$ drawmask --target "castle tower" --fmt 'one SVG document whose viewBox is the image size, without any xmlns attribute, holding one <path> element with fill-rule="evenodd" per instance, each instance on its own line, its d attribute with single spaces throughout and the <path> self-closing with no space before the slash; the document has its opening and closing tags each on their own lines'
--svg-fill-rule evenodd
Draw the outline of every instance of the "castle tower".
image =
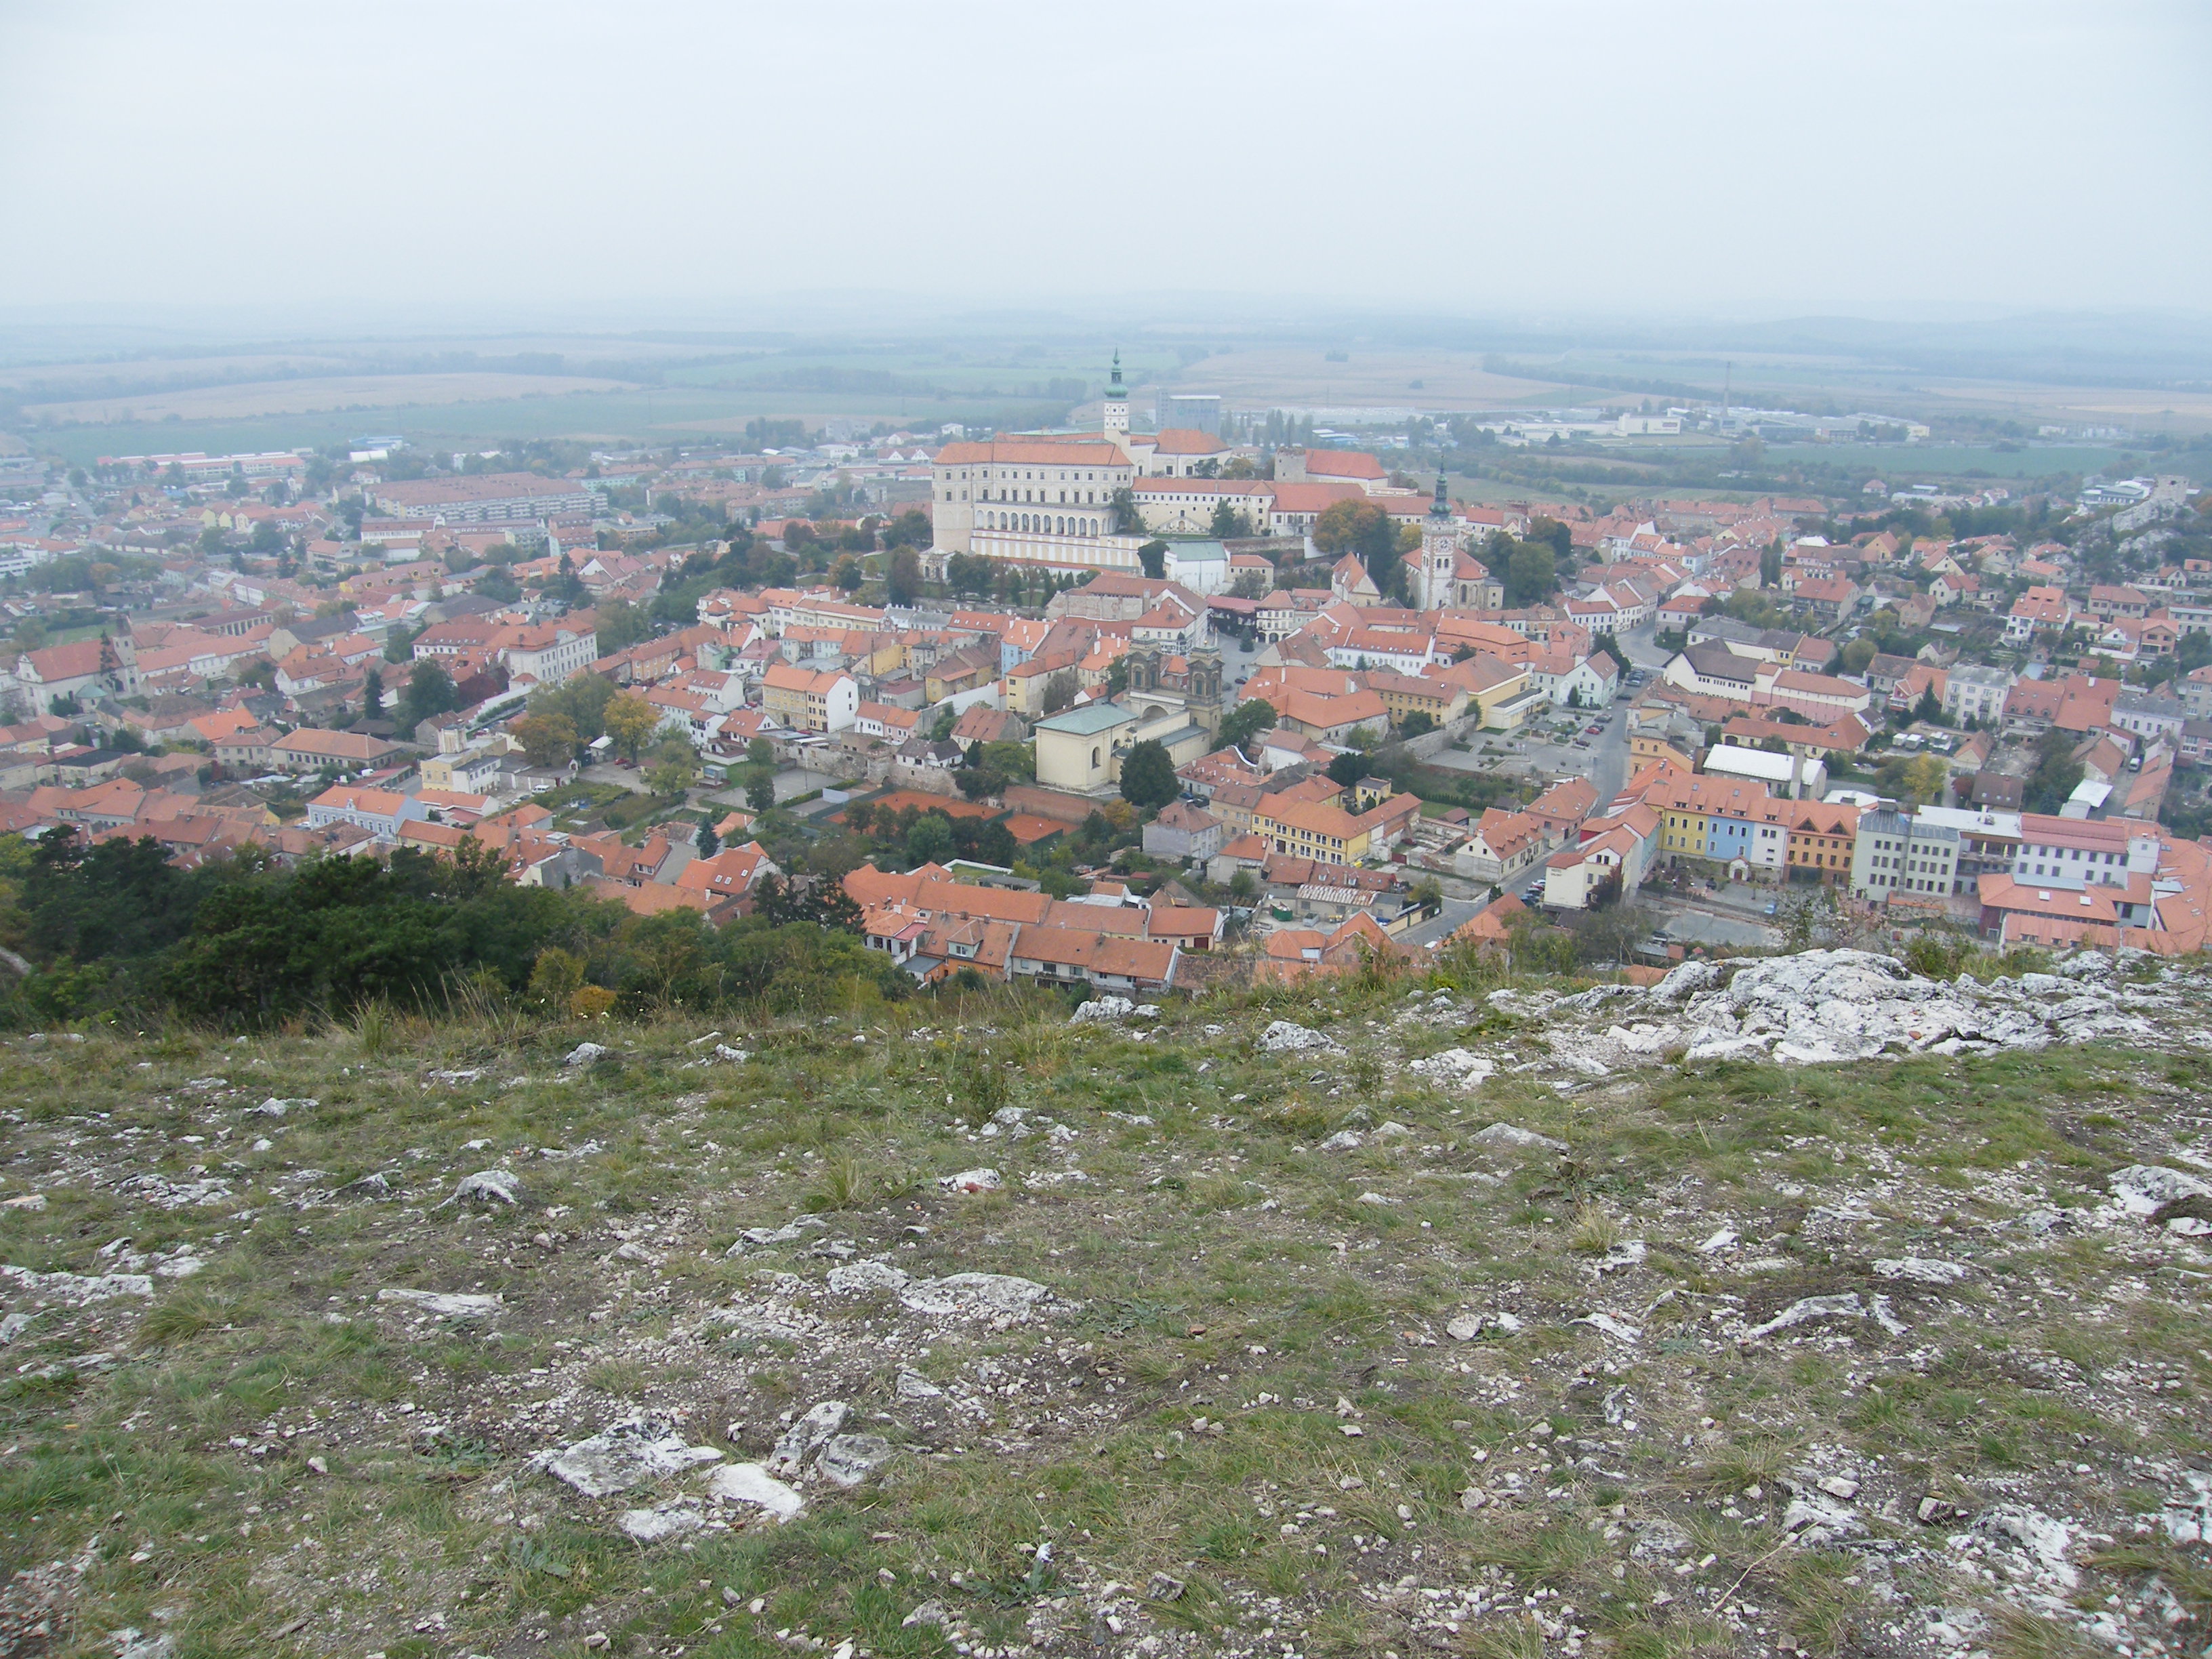
<svg viewBox="0 0 2212 1659">
<path fill-rule="evenodd" d="M 1117 347 L 1114 354 L 1109 385 L 1104 395 L 1103 421 L 1103 435 L 1110 441 L 1120 443 L 1127 439 L 1129 430 L 1129 414 L 1127 395 L 1124 386 Z"/>
<path fill-rule="evenodd" d="M 1437 480 L 1434 500 L 1423 525 L 1419 601 L 1421 609 L 1440 609 L 1449 605 L 1460 550 L 1457 532 L 1452 519 L 1444 474 L 1440 471 Z"/>
</svg>

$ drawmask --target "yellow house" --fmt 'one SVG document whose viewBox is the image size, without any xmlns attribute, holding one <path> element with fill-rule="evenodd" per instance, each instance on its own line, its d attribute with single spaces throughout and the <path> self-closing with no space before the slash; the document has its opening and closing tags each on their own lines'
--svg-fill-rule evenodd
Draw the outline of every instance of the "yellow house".
<svg viewBox="0 0 2212 1659">
<path fill-rule="evenodd" d="M 1093 702 L 1038 721 L 1034 732 L 1037 782 L 1042 787 L 1081 793 L 1104 793 L 1119 782 L 1124 755 L 1137 743 L 1149 740 L 1161 742 L 1172 764 L 1179 768 L 1205 755 L 1212 740 L 1203 727 L 1192 724 L 1182 711 L 1170 711 L 1143 720 L 1135 712 L 1114 702 Z"/>
<path fill-rule="evenodd" d="M 1466 687 L 1440 680 L 1385 672 L 1365 675 L 1366 685 L 1382 698 L 1394 722 L 1400 722 L 1415 712 L 1427 714 L 1439 726 L 1458 720 L 1466 713 L 1470 696 Z"/>
<path fill-rule="evenodd" d="M 1638 769 L 1650 762 L 1663 760 L 1674 763 L 1686 770 L 1693 769 L 1694 759 L 1659 735 L 1632 732 L 1631 738 L 1632 769 Z"/>
<path fill-rule="evenodd" d="M 1120 757 L 1116 748 L 1138 726 L 1134 713 L 1110 702 L 1089 704 L 1038 721 L 1035 730 L 1036 781 L 1041 787 L 1079 793 L 1103 793 L 1118 779 Z"/>
<path fill-rule="evenodd" d="M 1462 688 L 1475 706 L 1480 725 L 1487 730 L 1516 730 L 1534 712 L 1550 708 L 1549 697 L 1532 686 L 1527 665 L 1480 653 L 1450 667 L 1437 678 L 1445 683 Z"/>
</svg>

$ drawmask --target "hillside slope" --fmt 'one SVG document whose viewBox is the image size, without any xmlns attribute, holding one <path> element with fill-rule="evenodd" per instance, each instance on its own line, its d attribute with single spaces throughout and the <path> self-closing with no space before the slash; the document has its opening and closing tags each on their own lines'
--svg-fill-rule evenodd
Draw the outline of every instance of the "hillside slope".
<svg viewBox="0 0 2212 1659">
<path fill-rule="evenodd" d="M 2212 1634 L 2212 1466 L 2203 1393 L 2212 1376 L 2204 975 L 2150 963 L 1944 988 L 1853 953 L 1808 953 L 1635 991 L 1376 978 L 1070 1020 L 1060 1005 L 1001 994 L 714 1032 L 691 1024 L 402 1026 L 228 1041 L 183 1033 L 18 1038 L 0 1050 L 9 1157 L 0 1167 L 0 1654 L 2196 1654 Z"/>
</svg>

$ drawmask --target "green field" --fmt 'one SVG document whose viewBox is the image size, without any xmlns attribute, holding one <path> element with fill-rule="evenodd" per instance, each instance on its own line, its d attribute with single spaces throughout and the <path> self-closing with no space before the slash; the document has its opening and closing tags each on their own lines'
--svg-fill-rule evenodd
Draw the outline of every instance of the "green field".
<svg viewBox="0 0 2212 1659">
<path fill-rule="evenodd" d="M 507 439 L 569 438 L 666 443 L 690 438 L 737 438 L 745 421 L 754 416 L 801 417 L 814 424 L 830 418 L 907 422 L 932 429 L 945 422 L 1037 421 L 1063 407 L 1040 400 L 969 399 L 780 392 L 773 389 L 679 388 L 586 393 L 429 407 L 392 407 L 222 421 L 143 422 L 35 429 L 23 434 L 34 449 L 82 465 L 103 456 L 182 452 L 238 453 L 343 442 L 368 433 L 398 433 L 426 447 L 486 446 Z"/>
<path fill-rule="evenodd" d="M 2068 473 L 2092 474 L 2114 466 L 2124 452 L 2117 447 L 2092 446 L 2033 447 L 2002 453 L 1990 447 L 1943 443 L 1900 444 L 1768 444 L 1765 449 L 1769 460 L 1849 469 L 1863 467 L 1880 470 L 1887 477 L 1927 478 L 2035 478 Z"/>
</svg>

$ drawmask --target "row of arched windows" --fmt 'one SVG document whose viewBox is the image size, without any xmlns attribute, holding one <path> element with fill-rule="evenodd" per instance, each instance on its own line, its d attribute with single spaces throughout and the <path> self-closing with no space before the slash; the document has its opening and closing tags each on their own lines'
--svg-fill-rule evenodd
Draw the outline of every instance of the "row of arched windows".
<svg viewBox="0 0 2212 1659">
<path fill-rule="evenodd" d="M 1066 534 L 1096 537 L 1101 533 L 1100 520 L 1035 514 L 994 511 L 984 513 L 985 528 L 1020 532 Z"/>
</svg>

